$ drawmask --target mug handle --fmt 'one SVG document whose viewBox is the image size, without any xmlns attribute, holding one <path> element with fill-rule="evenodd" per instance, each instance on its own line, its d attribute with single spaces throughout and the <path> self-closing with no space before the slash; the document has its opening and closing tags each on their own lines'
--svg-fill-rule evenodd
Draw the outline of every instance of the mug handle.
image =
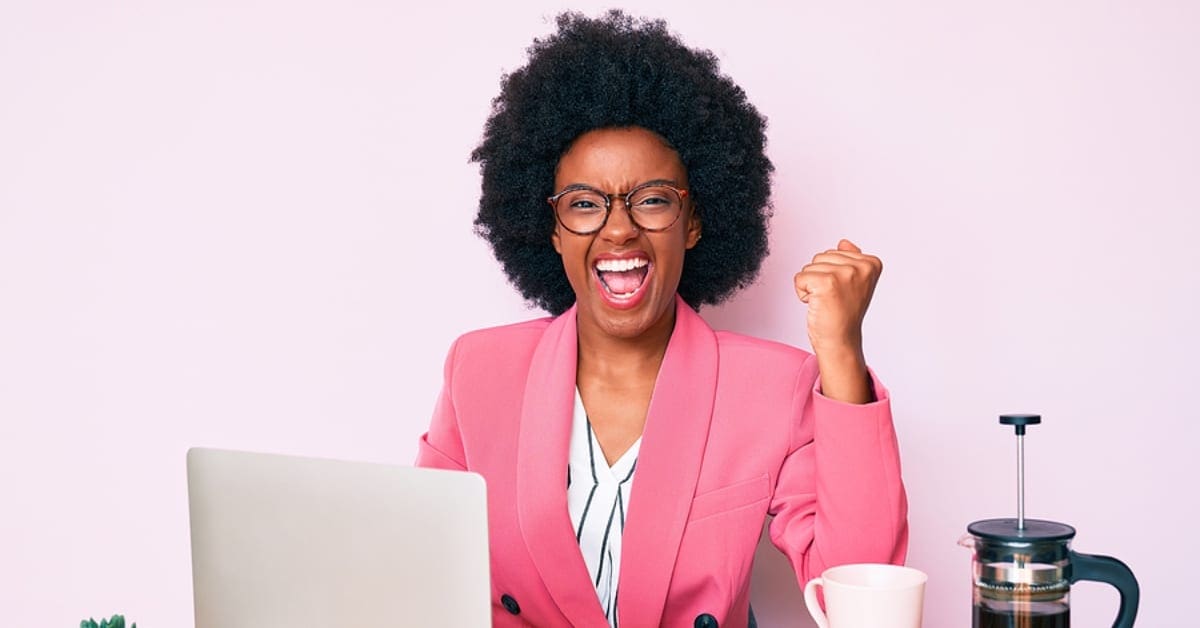
<svg viewBox="0 0 1200 628">
<path fill-rule="evenodd" d="M 829 628 L 829 623 L 827 618 L 820 606 L 817 596 L 816 587 L 824 585 L 822 577 L 817 577 L 810 580 L 806 585 L 804 591 L 804 597 L 806 606 L 811 616 L 819 628 Z"/>
<path fill-rule="evenodd" d="M 1097 581 L 1113 585 L 1120 592 L 1120 604 L 1117 618 L 1113 624 L 1113 628 L 1132 628 L 1138 610 L 1140 591 L 1138 583 L 1130 568 L 1120 560 L 1106 556 L 1086 554 L 1070 551 L 1070 559 L 1072 567 L 1071 584 L 1081 580 Z"/>
</svg>

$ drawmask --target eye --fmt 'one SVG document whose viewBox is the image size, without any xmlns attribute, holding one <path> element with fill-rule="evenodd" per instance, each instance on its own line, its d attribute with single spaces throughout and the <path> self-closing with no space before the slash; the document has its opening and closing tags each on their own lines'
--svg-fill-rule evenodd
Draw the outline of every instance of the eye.
<svg viewBox="0 0 1200 628">
<path fill-rule="evenodd" d="M 559 202 L 559 206 L 564 210 L 576 213 L 584 213 L 591 214 L 603 212 L 605 207 L 605 198 L 591 190 L 574 190 L 562 197 Z"/>
<path fill-rule="evenodd" d="M 631 199 L 632 204 L 640 211 L 668 211 L 678 205 L 679 199 L 672 189 L 659 186 L 651 186 L 635 192 Z"/>
</svg>

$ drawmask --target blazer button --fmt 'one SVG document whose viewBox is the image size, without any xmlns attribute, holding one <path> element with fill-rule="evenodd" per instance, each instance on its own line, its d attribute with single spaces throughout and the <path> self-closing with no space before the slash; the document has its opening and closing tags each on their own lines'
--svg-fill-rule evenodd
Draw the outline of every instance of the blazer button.
<svg viewBox="0 0 1200 628">
<path fill-rule="evenodd" d="M 518 615 L 520 612 L 520 607 L 517 601 L 510 595 L 504 594 L 501 598 L 501 603 L 507 611 L 514 615 Z M 713 627 L 717 626 L 714 622 Z"/>
<path fill-rule="evenodd" d="M 719 624 L 714 616 L 707 613 L 696 616 L 694 623 L 694 628 L 719 628 Z"/>
</svg>

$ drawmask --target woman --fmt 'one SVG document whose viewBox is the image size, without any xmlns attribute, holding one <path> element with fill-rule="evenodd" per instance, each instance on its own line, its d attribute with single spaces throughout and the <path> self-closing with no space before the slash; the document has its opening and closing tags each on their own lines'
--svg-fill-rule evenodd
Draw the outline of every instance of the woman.
<svg viewBox="0 0 1200 628">
<path fill-rule="evenodd" d="M 475 471 L 487 478 L 494 619 L 495 626 L 746 626 L 751 564 L 763 521 L 771 514 L 770 538 L 790 558 L 801 584 L 834 563 L 903 561 L 907 538 L 905 497 L 886 392 L 866 369 L 860 327 L 882 264 L 846 240 L 816 257 L 794 277 L 797 296 L 808 305 L 807 330 L 815 353 L 709 328 L 693 309 L 721 301 L 752 281 L 766 252 L 770 163 L 764 153 L 764 121 L 708 53 L 687 49 L 658 22 L 640 22 L 614 11 L 599 20 L 564 14 L 557 33 L 533 44 L 528 65 L 506 77 L 474 159 L 482 164 L 483 191 L 476 225 L 522 295 L 556 316 L 467 334 L 456 340 L 446 361 L 444 387 L 418 455 L 418 465 Z"/>
</svg>

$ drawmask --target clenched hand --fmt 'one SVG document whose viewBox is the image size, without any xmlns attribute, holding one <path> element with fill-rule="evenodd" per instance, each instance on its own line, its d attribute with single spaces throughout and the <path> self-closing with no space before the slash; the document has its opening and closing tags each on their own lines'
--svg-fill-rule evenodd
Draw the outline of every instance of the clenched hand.
<svg viewBox="0 0 1200 628">
<path fill-rule="evenodd" d="M 882 261 L 877 257 L 863 253 L 860 248 L 848 240 L 842 239 L 835 248 L 817 254 L 794 278 L 795 289 L 800 300 L 808 305 L 807 332 L 820 369 L 823 395 L 850 403 L 864 403 L 872 399 L 863 351 L 862 324 L 882 268 Z"/>
</svg>

